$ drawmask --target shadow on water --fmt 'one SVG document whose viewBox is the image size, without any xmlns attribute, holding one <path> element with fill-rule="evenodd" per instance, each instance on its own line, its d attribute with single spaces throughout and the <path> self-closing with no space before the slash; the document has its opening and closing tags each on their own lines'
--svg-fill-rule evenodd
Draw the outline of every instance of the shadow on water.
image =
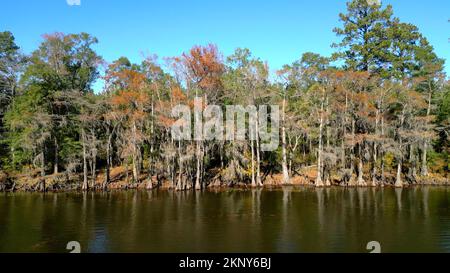
<svg viewBox="0 0 450 273">
<path fill-rule="evenodd" d="M 406 189 L 376 188 L 332 188 L 286 187 L 281 189 L 229 190 L 218 192 L 129 191 L 121 192 L 40 194 L 36 193 L 0 194 L 0 252 L 68 252 L 65 245 L 70 241 L 80 241 L 82 252 L 368 252 L 365 245 L 370 241 L 379 241 L 383 252 L 450 252 L 450 193 L 446 187 L 417 187 Z"/>
</svg>

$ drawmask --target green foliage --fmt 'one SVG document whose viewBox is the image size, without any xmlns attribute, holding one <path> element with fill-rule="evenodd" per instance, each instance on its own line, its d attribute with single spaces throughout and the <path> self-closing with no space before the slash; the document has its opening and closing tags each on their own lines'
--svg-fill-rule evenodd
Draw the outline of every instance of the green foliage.
<svg viewBox="0 0 450 273">
<path fill-rule="evenodd" d="M 437 117 L 437 122 L 440 123 L 448 123 L 450 119 L 450 87 L 449 83 L 446 87 L 446 89 L 443 93 L 439 98 L 438 108 Z"/>
<path fill-rule="evenodd" d="M 19 50 L 19 48 L 15 43 L 14 36 L 9 32 L 0 32 L 0 171 L 2 168 L 2 162 L 7 160 L 8 149 L 6 137 L 7 131 L 4 127 L 4 116 L 6 112 L 10 107 L 14 99 L 17 88 L 17 80 L 24 64 L 26 60 Z"/>
<path fill-rule="evenodd" d="M 450 160 L 449 153 L 447 152 L 439 153 L 435 151 L 430 151 L 429 156 L 428 164 L 433 172 L 436 173 L 447 174 L 450 170 Z"/>
<path fill-rule="evenodd" d="M 450 160 L 449 159 L 448 154 L 450 154 L 450 85 L 447 84 L 446 89 L 443 93 L 439 98 L 436 121 L 437 127 L 436 125 L 436 130 L 438 135 L 438 139 L 436 141 L 434 146 L 436 151 L 447 154 L 446 161 L 447 159 L 447 164 L 450 164 Z"/>
<path fill-rule="evenodd" d="M 76 116 L 80 113 L 76 98 L 81 94 L 88 94 L 91 90 L 91 85 L 98 75 L 97 69 L 100 59 L 92 49 L 92 45 L 98 43 L 96 39 L 85 33 L 65 35 L 58 33 L 50 35 L 44 35 L 45 39 L 38 49 L 34 51 L 22 77 L 20 82 L 24 89 L 21 94 L 15 97 L 14 104 L 6 114 L 5 119 L 8 128 L 7 143 L 9 144 L 13 167 L 32 163 L 37 164 L 37 159 L 41 160 L 56 161 L 57 157 L 65 158 L 70 151 L 74 152 L 78 136 L 76 121 Z"/>
<path fill-rule="evenodd" d="M 395 154 L 390 152 L 387 153 L 386 152 L 383 158 L 384 162 L 385 162 L 386 166 L 387 167 L 391 169 L 394 168 L 395 158 Z"/>
<path fill-rule="evenodd" d="M 342 49 L 336 56 L 345 59 L 347 69 L 366 71 L 378 71 L 382 70 L 383 64 L 386 60 L 386 55 L 389 50 L 390 45 L 387 39 L 387 29 L 392 18 L 393 12 L 390 5 L 383 9 L 380 4 L 371 4 L 366 0 L 354 0 L 347 3 L 347 13 L 338 15 L 343 24 L 343 28 L 335 28 L 334 31 L 337 35 L 343 37 L 341 43 L 333 45 Z"/>
<path fill-rule="evenodd" d="M 401 22 L 398 18 L 393 17 L 393 10 L 390 4 L 384 9 L 381 4 L 371 4 L 366 0 L 352 0 L 347 5 L 347 14 L 340 14 L 340 19 L 343 24 L 343 28 L 335 28 L 334 31 L 338 36 L 343 38 L 341 42 L 332 46 L 342 49 L 333 57 L 344 59 L 347 69 L 362 71 L 366 71 L 377 74 L 384 78 L 392 78 L 401 80 L 408 76 L 415 76 L 427 74 L 432 66 L 431 64 L 436 64 L 442 71 L 442 60 L 437 58 L 427 40 L 419 31 L 415 25 Z"/>
</svg>

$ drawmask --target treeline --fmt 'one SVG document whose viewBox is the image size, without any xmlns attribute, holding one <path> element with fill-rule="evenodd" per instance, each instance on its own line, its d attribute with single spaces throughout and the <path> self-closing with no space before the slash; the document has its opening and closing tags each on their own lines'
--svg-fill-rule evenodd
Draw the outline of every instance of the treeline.
<svg viewBox="0 0 450 273">
<path fill-rule="evenodd" d="M 61 33 L 44 35 L 42 44 L 29 56 L 23 55 L 10 32 L 0 32 L 0 156 L 0 189 L 17 189 L 20 176 L 35 182 L 28 189 L 44 191 L 72 186 L 86 190 L 93 188 L 107 189 L 111 182 L 111 169 L 122 166 L 129 185 L 143 184 L 148 189 L 164 184 L 178 190 L 199 189 L 209 186 L 244 184 L 256 187 L 269 183 L 269 177 L 280 177 L 275 183 L 290 184 L 309 171 L 314 174 L 310 182 L 318 186 L 337 184 L 352 186 L 403 185 L 449 178 L 450 85 L 444 73 L 444 61 L 437 56 L 427 40 L 414 25 L 402 22 L 393 15 L 392 6 L 385 7 L 362 0 L 353 0 L 347 4 L 347 12 L 339 15 L 342 25 L 333 30 L 343 42 L 333 45 L 337 52 L 329 57 L 307 52 L 297 61 L 271 75 L 268 65 L 245 49 L 238 49 L 225 59 L 215 45 L 196 46 L 177 57 L 165 58 L 162 65 L 155 56 L 148 57 L 139 64 L 133 64 L 125 56 L 108 64 L 92 49 L 98 40 L 86 33 L 65 35 Z M 260 139 L 252 141 L 174 141 L 171 135 L 171 125 L 175 122 L 170 112 L 175 105 L 182 104 L 193 106 L 195 97 L 203 97 L 204 105 L 279 105 L 281 110 L 280 147 L 275 151 L 262 151 Z M 92 87 L 99 78 L 105 82 L 103 91 L 95 93 Z M 258 122 L 247 125 L 258 127 Z"/>
</svg>

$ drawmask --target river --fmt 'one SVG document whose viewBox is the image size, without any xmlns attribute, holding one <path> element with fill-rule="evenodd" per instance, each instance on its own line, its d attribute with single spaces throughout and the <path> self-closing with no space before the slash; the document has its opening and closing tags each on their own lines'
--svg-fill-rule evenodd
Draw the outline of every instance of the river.
<svg viewBox="0 0 450 273">
<path fill-rule="evenodd" d="M 178 192 L 158 190 L 150 191 L 122 191 L 98 193 L 0 193 L 0 252 L 69 252 L 65 247 L 70 240 L 80 242 L 82 252 L 290 252 L 369 252 L 365 247 L 370 240 L 380 242 L 382 252 L 450 252 L 450 189 L 445 187 L 416 187 L 404 189 L 382 188 L 332 188 L 318 189 L 307 187 L 287 187 L 275 189 L 207 191 L 199 192 Z"/>
</svg>

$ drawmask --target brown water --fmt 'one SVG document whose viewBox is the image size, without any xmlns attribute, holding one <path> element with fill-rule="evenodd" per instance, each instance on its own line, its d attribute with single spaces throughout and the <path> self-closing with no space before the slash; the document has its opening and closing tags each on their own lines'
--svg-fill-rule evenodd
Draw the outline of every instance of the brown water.
<svg viewBox="0 0 450 273">
<path fill-rule="evenodd" d="M 211 192 L 134 191 L 103 193 L 73 193 L 45 194 L 17 193 L 0 194 L 0 252 L 68 252 L 65 247 L 69 241 L 80 241 L 82 252 L 370 252 L 365 248 L 369 241 L 380 241 L 382 252 L 450 252 L 450 189 L 442 187 L 420 187 L 408 189 L 377 189 L 365 188 L 353 189 L 335 188 L 323 189 L 287 187 L 283 189 L 246 191 L 230 190 L 215 193 Z"/>
</svg>

